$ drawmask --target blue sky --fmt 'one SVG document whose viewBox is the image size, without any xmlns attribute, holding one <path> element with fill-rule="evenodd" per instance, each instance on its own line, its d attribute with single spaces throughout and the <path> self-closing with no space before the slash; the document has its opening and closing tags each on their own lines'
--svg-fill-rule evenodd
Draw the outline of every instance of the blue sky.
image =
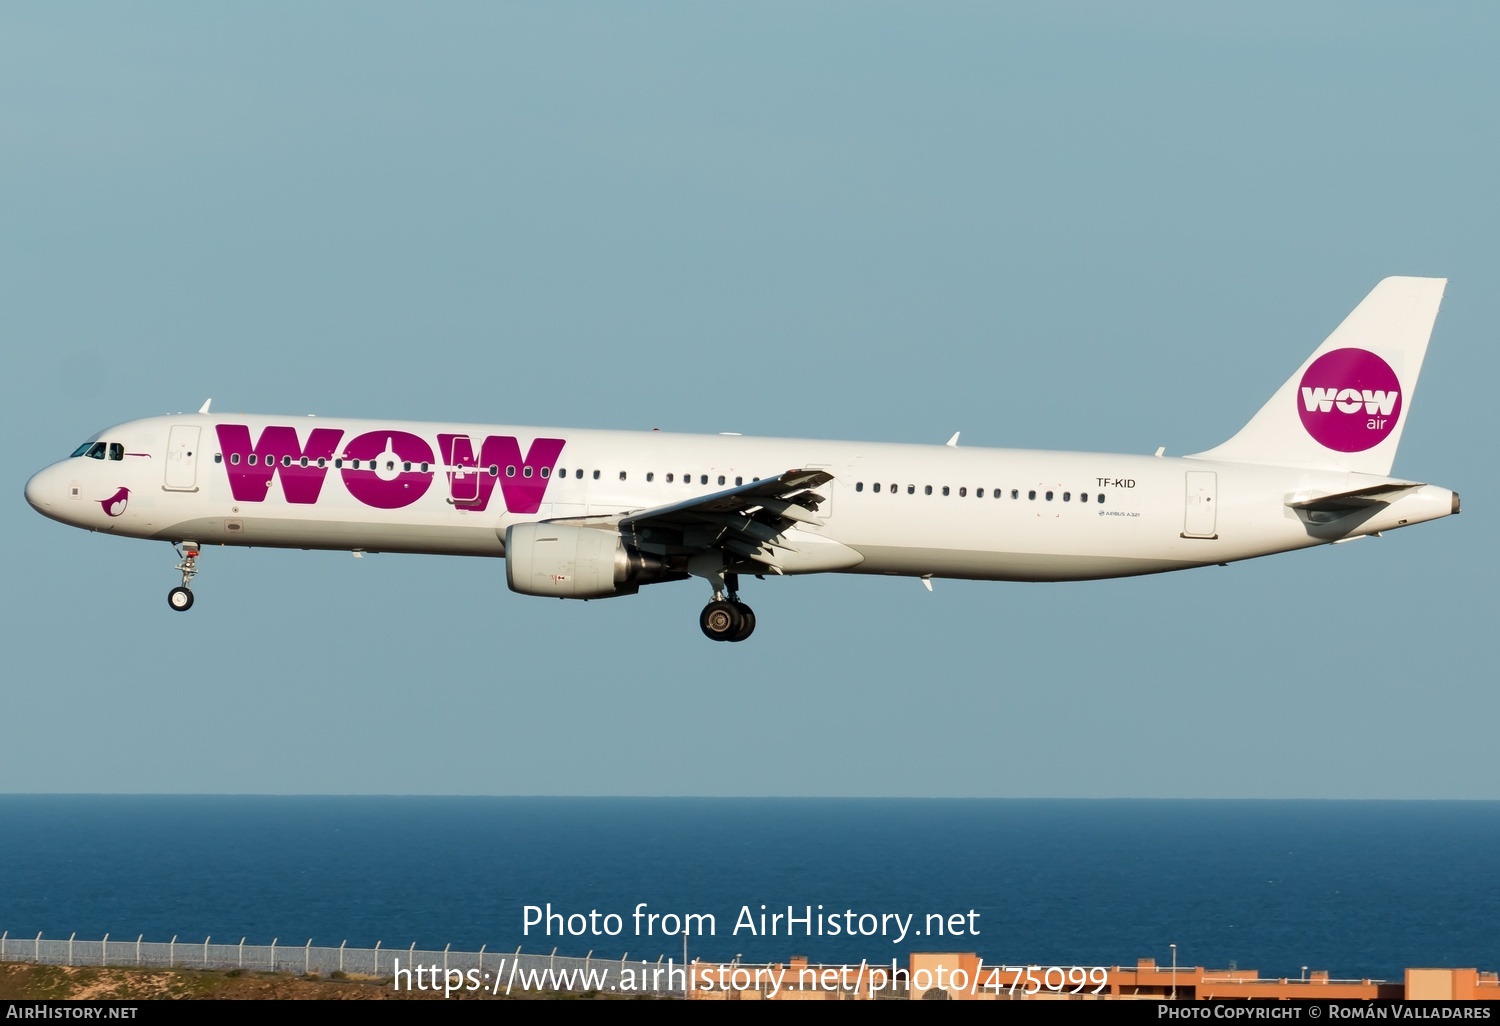
<svg viewBox="0 0 1500 1026">
<path fill-rule="evenodd" d="M 0 334 L 4 341 L 4 636 L 10 657 L 0 786 L 10 791 L 378 793 L 1500 798 L 1492 731 L 1500 710 L 1487 643 L 1496 621 L 1492 389 L 1496 376 L 1498 10 L 1492 6 L 1099 4 L 158 4 L 8 5 L 0 13 Z M 21 497 L 26 477 L 108 424 L 201 405 L 223 410 L 909 441 L 1134 452 L 1202 450 L 1230 436 L 1379 279 L 1394 273 L 1452 278 L 1394 472 L 1461 491 L 1464 515 L 1348 545 L 1158 578 L 1047 586 L 823 577 L 753 583 L 759 630 L 747 645 L 710 645 L 696 630 L 701 584 L 664 585 L 616 602 L 547 603 L 508 593 L 499 561 L 208 549 L 191 614 L 169 612 L 170 548 L 84 534 L 36 516 Z"/>
</svg>

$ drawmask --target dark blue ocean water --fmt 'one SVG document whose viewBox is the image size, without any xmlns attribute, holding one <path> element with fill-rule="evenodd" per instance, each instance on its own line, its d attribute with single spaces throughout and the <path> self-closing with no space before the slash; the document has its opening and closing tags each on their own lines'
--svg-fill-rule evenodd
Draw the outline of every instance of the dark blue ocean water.
<svg viewBox="0 0 1500 1026">
<path fill-rule="evenodd" d="M 1407 966 L 1500 968 L 1500 803 L 1465 802 L 710 799 L 172 796 L 0 796 L 0 928 L 15 937 L 133 938 L 301 943 L 405 948 L 514 949 L 635 958 L 682 954 L 680 937 L 636 935 L 632 911 L 713 914 L 716 935 L 691 938 L 690 956 L 765 961 L 802 953 L 818 961 L 886 961 L 912 950 L 977 950 L 989 962 L 1112 965 L 1150 956 L 1165 964 L 1175 942 L 1182 964 L 1259 969 L 1265 975 L 1296 976 L 1304 965 L 1343 977 L 1398 977 Z M 734 927 L 744 905 L 757 915 L 766 910 L 912 914 L 918 931 L 929 914 L 963 914 L 977 937 L 823 936 L 762 937 Z M 523 907 L 550 903 L 555 911 L 621 915 L 620 936 L 523 935 Z"/>
</svg>

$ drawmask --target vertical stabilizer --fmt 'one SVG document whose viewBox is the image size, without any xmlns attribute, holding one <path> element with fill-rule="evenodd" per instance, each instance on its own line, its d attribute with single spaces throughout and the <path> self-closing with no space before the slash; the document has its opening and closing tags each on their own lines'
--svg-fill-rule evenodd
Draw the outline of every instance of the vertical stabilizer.
<svg viewBox="0 0 1500 1026">
<path fill-rule="evenodd" d="M 1238 433 L 1216 448 L 1194 455 L 1202 459 L 1337 469 L 1382 476 L 1389 475 L 1411 405 L 1412 398 L 1447 280 L 1439 278 L 1393 277 L 1383 279 Z"/>
</svg>

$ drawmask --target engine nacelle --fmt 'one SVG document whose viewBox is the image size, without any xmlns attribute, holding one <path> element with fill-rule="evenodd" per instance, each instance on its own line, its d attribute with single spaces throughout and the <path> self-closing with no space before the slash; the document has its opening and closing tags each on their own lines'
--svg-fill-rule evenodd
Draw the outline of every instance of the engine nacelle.
<svg viewBox="0 0 1500 1026">
<path fill-rule="evenodd" d="M 505 543 L 508 584 L 511 590 L 527 595 L 579 599 L 593 599 L 635 594 L 642 584 L 684 579 L 687 574 L 669 571 L 659 557 L 641 552 L 626 544 L 618 531 L 547 523 L 519 523 L 506 529 Z"/>
</svg>

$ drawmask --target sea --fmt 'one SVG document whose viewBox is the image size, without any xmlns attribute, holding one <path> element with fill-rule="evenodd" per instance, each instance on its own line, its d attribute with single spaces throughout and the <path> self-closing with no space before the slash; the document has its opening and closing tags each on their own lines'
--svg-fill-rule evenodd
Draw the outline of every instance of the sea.
<svg viewBox="0 0 1500 1026">
<path fill-rule="evenodd" d="M 725 798 L 0 795 L 0 929 L 10 938 L 62 938 L 198 942 L 333 946 L 540 952 L 606 958 L 688 957 L 773 963 L 799 954 L 820 963 L 903 963 L 911 951 L 976 952 L 989 964 L 1132 966 L 1142 958 L 1188 966 L 1258 970 L 1264 979 L 1326 969 L 1334 979 L 1397 979 L 1407 967 L 1500 967 L 1500 802 Z"/>
</svg>

